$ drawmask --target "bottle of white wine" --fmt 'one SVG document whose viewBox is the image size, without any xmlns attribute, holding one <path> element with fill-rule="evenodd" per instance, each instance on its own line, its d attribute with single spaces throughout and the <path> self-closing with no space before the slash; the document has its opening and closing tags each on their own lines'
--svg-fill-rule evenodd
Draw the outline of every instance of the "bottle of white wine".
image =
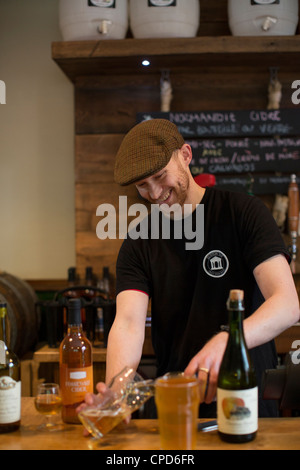
<svg viewBox="0 0 300 470">
<path fill-rule="evenodd" d="M 14 431 L 18 429 L 20 425 L 21 405 L 21 392 L 20 369 L 19 361 L 16 355 L 8 349 L 6 338 L 6 326 L 7 304 L 4 302 L 0 302 L 0 433 L 5 433 Z"/>
<path fill-rule="evenodd" d="M 217 410 L 218 432 L 221 439 L 228 442 L 235 442 L 239 443 L 251 441 L 255 438 L 258 426 L 258 392 L 255 372 L 252 364 L 245 340 L 243 328 L 244 306 L 244 292 L 241 290 L 231 290 L 229 296 L 227 305 L 229 317 L 229 335 L 227 345 L 221 365 L 218 378 L 217 395 Z"/>
</svg>

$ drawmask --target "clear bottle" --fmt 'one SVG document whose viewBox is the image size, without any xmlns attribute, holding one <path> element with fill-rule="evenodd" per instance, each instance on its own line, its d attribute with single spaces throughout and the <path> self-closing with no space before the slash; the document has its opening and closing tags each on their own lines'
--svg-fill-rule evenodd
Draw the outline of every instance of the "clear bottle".
<svg viewBox="0 0 300 470">
<path fill-rule="evenodd" d="M 62 418 L 65 423 L 80 423 L 76 410 L 79 404 L 83 402 L 86 393 L 93 393 L 93 375 L 92 352 L 91 344 L 83 333 L 81 318 L 81 303 L 80 299 L 70 299 L 68 305 L 68 329 L 67 334 L 60 345 L 60 384 L 62 399 Z"/>
<path fill-rule="evenodd" d="M 239 443 L 251 441 L 255 438 L 258 425 L 258 392 L 255 372 L 253 368 L 247 346 L 245 341 L 243 328 L 244 306 L 243 300 L 245 293 L 241 290 L 231 290 L 229 296 L 227 305 L 229 318 L 229 335 L 227 345 L 221 365 L 218 378 L 217 395 L 217 403 L 218 433 L 222 440 L 229 442 L 235 442 Z"/>
<path fill-rule="evenodd" d="M 7 347 L 6 336 L 6 327 L 7 305 L 5 302 L 1 302 L 0 305 L 0 433 L 5 433 L 15 431 L 20 427 L 21 411 L 21 391 L 20 368 L 20 364 L 16 355 Z"/>
</svg>

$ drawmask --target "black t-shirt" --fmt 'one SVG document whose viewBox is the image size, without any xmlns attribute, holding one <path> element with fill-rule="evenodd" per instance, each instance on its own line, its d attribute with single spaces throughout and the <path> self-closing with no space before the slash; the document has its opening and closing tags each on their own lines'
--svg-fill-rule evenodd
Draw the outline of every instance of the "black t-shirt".
<svg viewBox="0 0 300 470">
<path fill-rule="evenodd" d="M 168 221 L 171 225 L 171 238 L 165 237 L 154 239 L 150 215 L 146 221 L 148 229 L 148 239 L 133 239 L 128 236 L 121 248 L 117 263 L 117 294 L 123 290 L 134 289 L 147 293 L 151 299 L 152 339 L 157 361 L 157 375 L 172 371 L 184 370 L 191 359 L 213 335 L 220 331 L 220 327 L 228 323 L 226 304 L 230 289 L 244 289 L 245 309 L 246 317 L 255 311 L 264 300 L 253 277 L 253 269 L 262 262 L 279 253 L 289 256 L 277 226 L 270 212 L 259 198 L 213 188 L 207 188 L 201 203 L 192 215 L 181 221 Z M 273 341 L 251 350 L 259 385 L 263 370 L 276 367 L 277 361 L 276 352 Z M 196 234 L 194 248 L 204 234 L 203 246 L 198 249 L 186 249 L 192 246 L 189 232 L 184 231 L 190 224 Z M 273 414 L 263 410 L 269 403 L 260 404 L 260 417 Z M 178 238 L 177 224 L 181 224 L 183 236 Z M 201 218 L 201 211 L 204 206 L 204 218 Z"/>
</svg>

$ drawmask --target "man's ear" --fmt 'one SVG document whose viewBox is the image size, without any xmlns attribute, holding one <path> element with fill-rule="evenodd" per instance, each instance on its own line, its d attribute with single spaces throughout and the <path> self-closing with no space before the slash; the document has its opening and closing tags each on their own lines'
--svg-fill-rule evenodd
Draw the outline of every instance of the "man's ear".
<svg viewBox="0 0 300 470">
<path fill-rule="evenodd" d="M 183 164 L 185 164 L 187 168 L 188 167 L 191 161 L 193 156 L 192 154 L 192 150 L 190 146 L 191 145 L 184 143 L 180 150 L 183 158 Z"/>
</svg>

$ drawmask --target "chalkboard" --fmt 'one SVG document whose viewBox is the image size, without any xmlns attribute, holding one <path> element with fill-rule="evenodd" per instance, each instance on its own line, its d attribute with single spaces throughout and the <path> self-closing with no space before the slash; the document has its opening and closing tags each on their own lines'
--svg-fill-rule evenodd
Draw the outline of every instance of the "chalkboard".
<svg viewBox="0 0 300 470">
<path fill-rule="evenodd" d="M 158 118 L 167 119 L 177 125 L 178 129 L 193 150 L 193 158 L 189 168 L 194 176 L 204 173 L 210 173 L 216 176 L 216 187 L 248 192 L 249 174 L 253 180 L 252 190 L 254 194 L 287 193 L 291 173 L 300 173 L 300 109 L 293 109 L 265 110 L 235 110 L 156 113 L 149 112 L 137 113 L 137 122 Z"/>
<path fill-rule="evenodd" d="M 176 124 L 183 137 L 187 138 L 200 137 L 238 137 L 249 136 L 300 135 L 300 110 L 294 108 L 290 109 L 270 110 L 248 110 L 226 111 L 209 111 L 187 112 L 151 113 L 137 113 L 137 122 L 157 118 L 162 118 L 167 119 Z"/>
<path fill-rule="evenodd" d="M 290 181 L 290 175 L 264 175 L 256 174 L 251 177 L 248 175 L 216 176 L 216 188 L 258 195 L 269 194 L 287 194 Z M 298 176 L 296 179 L 299 186 L 300 186 L 300 179 Z M 253 181 L 250 183 L 250 178 Z"/>
<path fill-rule="evenodd" d="M 268 172 L 280 171 L 295 172 L 300 171 L 300 138 L 285 137 L 283 138 L 260 138 L 223 139 L 213 140 L 203 139 L 185 140 L 191 145 L 193 152 L 193 159 L 191 163 L 191 171 L 194 176 L 200 173 L 209 173 L 216 174 Z"/>
</svg>

